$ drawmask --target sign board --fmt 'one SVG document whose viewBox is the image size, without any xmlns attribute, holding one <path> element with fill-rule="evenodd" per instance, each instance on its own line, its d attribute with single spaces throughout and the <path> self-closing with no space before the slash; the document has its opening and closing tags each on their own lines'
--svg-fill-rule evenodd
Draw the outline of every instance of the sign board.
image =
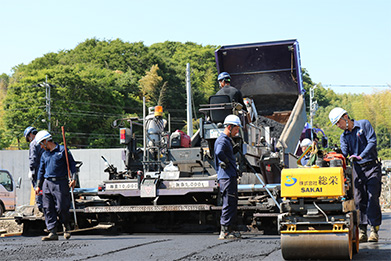
<svg viewBox="0 0 391 261">
<path fill-rule="evenodd" d="M 303 168 L 283 169 L 281 173 L 281 196 L 284 197 L 298 198 L 307 197 L 333 197 L 344 196 L 344 176 L 342 167 L 325 167 L 323 168 L 315 167 Z"/>
</svg>

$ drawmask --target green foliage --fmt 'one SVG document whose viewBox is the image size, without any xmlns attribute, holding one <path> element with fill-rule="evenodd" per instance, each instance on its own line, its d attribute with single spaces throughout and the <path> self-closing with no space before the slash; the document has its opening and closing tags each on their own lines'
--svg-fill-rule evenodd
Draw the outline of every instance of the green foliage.
<svg viewBox="0 0 391 261">
<path fill-rule="evenodd" d="M 391 148 L 382 148 L 384 149 L 380 149 L 378 152 L 378 157 L 382 159 L 383 160 L 390 160 L 391 158 Z"/>
<path fill-rule="evenodd" d="M 121 75 L 115 73 L 109 70 L 97 67 L 96 65 L 79 65 L 75 66 L 63 65 L 58 65 L 51 68 L 43 70 L 34 70 L 30 71 L 28 76 L 24 77 L 14 84 L 10 86 L 4 103 L 4 107 L 7 112 L 4 117 L 4 122 L 7 128 L 13 130 L 13 135 L 18 138 L 22 137 L 23 131 L 26 127 L 32 125 L 40 129 L 47 129 L 48 116 L 45 110 L 45 97 L 46 87 L 35 84 L 40 82 L 42 83 L 47 75 L 50 80 L 51 86 L 50 90 L 51 96 L 51 125 L 53 134 L 57 141 L 61 141 L 61 126 L 65 126 L 66 130 L 76 134 L 70 137 L 70 142 L 74 144 L 80 144 L 93 145 L 97 143 L 95 138 L 91 142 L 91 137 L 98 130 L 103 133 L 114 133 L 110 126 L 108 119 L 111 120 L 116 117 L 121 117 L 124 110 L 124 95 L 116 88 L 115 83 Z M 116 145 L 114 139 L 108 143 L 110 146 Z"/>
<path fill-rule="evenodd" d="M 342 130 L 335 126 L 332 126 L 329 120 L 328 115 L 331 110 L 336 107 L 343 107 L 349 114 L 350 118 L 358 120 L 363 119 L 369 120 L 376 132 L 378 141 L 377 148 L 383 159 L 390 159 L 389 151 L 391 148 L 391 95 L 391 91 L 383 91 L 372 94 L 342 94 L 338 95 L 330 89 L 326 89 L 321 86 L 321 84 L 318 84 L 314 92 L 314 100 L 318 101 L 319 107 L 314 118 L 314 126 L 324 130 L 329 139 L 329 144 L 340 146 L 340 135 L 342 134 Z M 310 103 L 306 103 L 308 108 L 309 104 Z"/>
<path fill-rule="evenodd" d="M 157 43 L 150 46 L 150 51 L 156 54 L 165 63 L 159 64 L 159 75 L 163 77 L 163 82 L 167 82 L 166 90 L 164 96 L 164 111 L 170 113 L 171 117 L 171 123 L 173 130 L 178 129 L 182 129 L 185 123 L 186 115 L 186 65 L 190 62 L 191 72 L 191 83 L 193 103 L 195 106 L 195 111 L 192 115 L 197 118 L 201 116 L 197 114 L 200 104 L 208 103 L 209 94 L 215 94 L 218 89 L 217 80 L 217 70 L 215 64 L 214 52 L 218 47 L 209 45 L 204 47 L 191 42 L 184 43 L 167 41 L 163 43 Z"/>
<path fill-rule="evenodd" d="M 61 126 L 65 126 L 67 137 L 71 147 L 111 147 L 118 146 L 118 130 L 110 128 L 113 119 L 124 118 L 131 114 L 142 117 L 142 98 L 143 94 L 149 99 L 148 106 L 163 105 L 166 112 L 171 114 L 173 128 L 178 129 L 183 128 L 186 111 L 183 109 L 186 103 L 185 80 L 186 63 L 190 62 L 192 66 L 192 78 L 193 100 L 198 104 L 207 100 L 203 92 L 199 91 L 206 86 L 215 88 L 216 82 L 211 80 L 216 77 L 214 62 L 214 51 L 217 47 L 209 46 L 204 47 L 193 43 L 166 42 L 148 47 L 141 42 L 129 43 L 118 40 L 101 41 L 94 38 L 82 42 L 72 50 L 63 50 L 56 53 L 48 53 L 26 65 L 18 65 L 13 68 L 14 72 L 12 76 L 2 75 L 0 81 L 1 120 L 0 125 L 0 148 L 21 146 L 19 141 L 23 141 L 23 130 L 31 125 L 39 129 L 47 129 L 49 120 L 46 108 L 46 89 L 41 84 L 46 81 L 51 84 L 51 131 L 56 141 L 61 142 Z M 22 146 L 26 147 L 27 143 L 22 142 Z"/>
<path fill-rule="evenodd" d="M 3 101 L 4 100 L 7 92 L 9 82 L 9 78 L 7 74 L 4 74 L 0 75 L 0 118 L 1 120 L 4 116 Z M 2 149 L 8 147 L 11 142 L 12 141 L 7 138 L 8 135 L 6 134 L 7 130 L 4 125 L 3 121 L 0 121 L 0 149 Z"/>
<path fill-rule="evenodd" d="M 139 80 L 141 92 L 142 92 L 142 96 L 145 96 L 147 102 L 152 102 L 153 104 L 157 104 L 159 99 L 160 89 L 162 89 L 162 82 L 163 78 L 157 74 L 159 69 L 158 65 L 153 65 L 150 70 L 146 72 L 146 75 Z"/>
<path fill-rule="evenodd" d="M 12 147 L 27 148 L 28 144 L 24 141 L 23 130 L 30 125 L 47 130 L 49 118 L 46 109 L 46 88 L 39 85 L 46 81 L 51 84 L 51 128 L 56 141 L 62 142 L 61 126 L 65 126 L 67 141 L 70 147 L 118 147 L 118 130 L 110 127 L 113 120 L 126 118 L 130 115 L 142 118 L 142 100 L 143 94 L 147 99 L 147 106 L 163 105 L 165 117 L 170 114 L 172 131 L 179 129 L 186 129 L 186 65 L 190 62 L 191 72 L 192 102 L 195 108 L 193 115 L 196 119 L 200 117 L 198 111 L 199 105 L 207 103 L 209 97 L 217 92 L 218 88 L 214 51 L 219 47 L 210 45 L 204 46 L 189 42 L 184 43 L 168 41 L 147 46 L 142 42 L 128 43 L 119 39 L 111 40 L 100 40 L 93 38 L 84 41 L 71 50 L 62 50 L 57 53 L 48 53 L 26 65 L 16 65 L 11 76 L 4 74 L 0 75 L 0 149 Z M 309 90 L 316 85 L 314 95 L 319 107 L 314 119 L 314 125 L 323 129 L 331 142 L 329 143 L 339 145 L 339 138 L 342 131 L 329 123 L 328 114 L 331 109 L 338 106 L 346 109 L 351 117 L 357 119 L 368 119 L 376 130 L 378 138 L 379 155 L 390 158 L 391 142 L 391 91 L 378 92 L 370 95 L 336 94 L 330 89 L 324 88 L 321 83 L 315 84 L 304 68 L 302 72 L 307 110 L 309 114 Z M 198 121 L 193 119 L 193 127 L 197 128 Z M 135 134 L 140 134 L 138 129 Z"/>
</svg>

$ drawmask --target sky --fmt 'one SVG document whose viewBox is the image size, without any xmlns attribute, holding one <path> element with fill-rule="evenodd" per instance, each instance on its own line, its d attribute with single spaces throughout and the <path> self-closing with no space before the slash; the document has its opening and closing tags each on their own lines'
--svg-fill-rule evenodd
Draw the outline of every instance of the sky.
<svg viewBox="0 0 391 261">
<path fill-rule="evenodd" d="M 118 38 L 125 42 L 143 42 L 147 47 L 155 43 L 167 41 L 192 42 L 204 45 L 226 45 L 295 39 L 299 41 L 302 68 L 306 68 L 313 82 L 318 83 L 339 93 L 370 93 L 391 89 L 391 0 L 259 0 L 226 1 L 146 0 L 69 0 L 65 1 L 49 0 L 18 0 L 16 1 L 2 1 L 0 8 L 0 73 L 12 74 L 12 68 L 20 64 L 26 64 L 47 53 L 73 49 L 86 39 L 113 40 Z"/>
</svg>

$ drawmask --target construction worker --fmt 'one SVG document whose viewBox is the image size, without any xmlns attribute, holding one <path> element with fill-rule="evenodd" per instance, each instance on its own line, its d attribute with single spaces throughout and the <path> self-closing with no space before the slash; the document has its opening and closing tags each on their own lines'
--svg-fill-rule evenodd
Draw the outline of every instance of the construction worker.
<svg viewBox="0 0 391 261">
<path fill-rule="evenodd" d="M 230 85 L 231 79 L 231 78 L 230 74 L 226 72 L 223 72 L 218 75 L 218 79 L 219 85 L 222 88 L 215 94 L 218 95 L 228 95 L 230 98 L 231 102 L 235 102 L 239 103 L 243 106 L 243 110 L 247 111 L 246 107 L 244 103 L 242 95 L 240 91 L 234 87 Z"/>
<path fill-rule="evenodd" d="M 38 184 L 36 190 L 37 195 L 42 188 L 43 196 L 43 204 L 46 226 L 49 231 L 49 235 L 42 238 L 43 241 L 58 240 L 57 229 L 57 219 L 63 226 L 64 234 L 64 238 L 67 239 L 71 238 L 69 221 L 70 197 L 70 186 L 74 186 L 75 182 L 75 178 L 73 177 L 68 185 L 68 173 L 66 157 L 66 153 L 68 153 L 69 165 L 71 173 L 76 173 L 75 162 L 70 151 L 66 152 L 64 146 L 58 144 L 53 142 L 51 134 L 44 130 L 38 132 L 36 136 L 37 143 L 46 151 L 42 154 L 38 176 Z"/>
<path fill-rule="evenodd" d="M 356 208 L 360 210 L 360 233 L 359 238 L 360 242 L 377 242 L 379 237 L 378 233 L 382 220 L 381 208 L 379 203 L 379 199 L 381 191 L 381 163 L 378 161 L 376 148 L 377 142 L 375 131 L 368 120 L 358 120 L 350 119 L 347 112 L 343 109 L 338 107 L 330 111 L 329 116 L 330 122 L 345 131 L 341 134 L 340 141 L 342 153 L 346 157 L 350 155 L 349 159 L 353 162 L 353 175 L 355 191 L 354 192 Z M 367 236 L 367 225 L 370 224 L 370 237 Z"/>
<path fill-rule="evenodd" d="M 301 141 L 300 146 L 302 150 L 303 154 L 307 149 L 312 143 L 312 141 L 310 139 L 306 138 Z M 306 166 L 308 162 L 310 159 L 311 154 L 309 153 L 308 153 L 302 157 L 300 161 L 300 162 L 302 166 Z"/>
<path fill-rule="evenodd" d="M 26 138 L 26 142 L 29 142 L 29 168 L 28 177 L 31 181 L 34 189 L 35 190 L 37 183 L 37 174 L 39 167 L 41 156 L 44 150 L 41 147 L 36 141 L 35 138 L 38 131 L 34 127 L 28 126 L 24 131 L 24 137 Z M 39 211 L 43 213 L 42 200 L 42 194 L 38 194 L 35 198 L 36 205 Z"/>
<path fill-rule="evenodd" d="M 218 180 L 223 203 L 220 222 L 221 226 L 221 232 L 218 239 L 231 239 L 240 238 L 241 236 L 239 232 L 234 231 L 236 222 L 238 198 L 237 181 L 238 176 L 237 171 L 236 162 L 233 149 L 233 142 L 232 137 L 235 137 L 239 132 L 239 130 L 242 126 L 239 117 L 235 115 L 228 115 L 224 121 L 224 130 L 216 140 L 215 143 L 214 148 L 215 161 Z"/>
</svg>

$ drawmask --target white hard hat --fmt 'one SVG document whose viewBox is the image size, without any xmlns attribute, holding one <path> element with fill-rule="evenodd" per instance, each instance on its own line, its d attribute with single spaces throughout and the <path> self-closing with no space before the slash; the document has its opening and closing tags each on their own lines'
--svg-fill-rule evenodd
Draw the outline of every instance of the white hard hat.
<svg viewBox="0 0 391 261">
<path fill-rule="evenodd" d="M 301 147 L 307 147 L 311 145 L 312 143 L 312 141 L 310 139 L 306 138 L 302 140 L 300 144 Z"/>
<path fill-rule="evenodd" d="M 35 138 L 35 139 L 38 144 L 44 140 L 47 139 L 51 140 L 52 136 L 49 132 L 45 130 L 42 130 L 38 132 Z"/>
<path fill-rule="evenodd" d="M 347 111 L 339 107 L 335 107 L 337 108 L 332 109 L 329 114 L 329 118 L 333 126 L 334 125 L 340 120 L 340 119 L 343 115 L 347 113 Z"/>
<path fill-rule="evenodd" d="M 237 126 L 242 127 L 239 117 L 235 115 L 229 115 L 225 118 L 224 122 L 224 125 L 233 125 Z"/>
</svg>

